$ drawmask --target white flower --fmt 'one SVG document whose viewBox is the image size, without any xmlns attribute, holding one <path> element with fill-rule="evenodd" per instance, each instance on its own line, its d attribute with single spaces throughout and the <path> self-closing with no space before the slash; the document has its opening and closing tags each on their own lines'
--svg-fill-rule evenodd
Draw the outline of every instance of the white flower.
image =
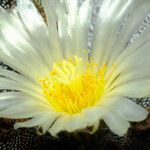
<svg viewBox="0 0 150 150">
<path fill-rule="evenodd" d="M 91 20 L 93 4 L 93 0 L 85 0 L 79 8 L 76 0 L 42 0 L 47 18 L 46 24 L 41 16 L 30 0 L 18 0 L 16 9 L 10 12 L 6 12 L 0 8 L 0 59 L 7 64 L 16 70 L 17 72 L 10 71 L 0 68 L 0 89 L 10 89 L 16 91 L 0 93 L 0 117 L 17 119 L 18 118 L 30 118 L 28 121 L 15 124 L 15 128 L 22 127 L 27 127 L 38 126 L 42 127 L 43 132 L 49 131 L 52 135 L 56 135 L 60 131 L 66 130 L 70 132 L 82 129 L 88 126 L 93 126 L 97 128 L 99 121 L 103 119 L 110 129 L 115 133 L 119 135 L 125 134 L 129 126 L 129 121 L 141 121 L 147 117 L 147 111 L 141 107 L 130 101 L 127 97 L 145 97 L 150 95 L 150 44 L 149 40 L 150 35 L 149 28 L 145 26 L 145 32 L 131 44 L 130 40 L 132 36 L 137 30 L 147 14 L 150 8 L 150 2 L 147 0 L 106 0 L 100 1 L 100 9 L 93 36 L 91 55 L 89 55 L 88 44 L 88 33 Z"/>
</svg>

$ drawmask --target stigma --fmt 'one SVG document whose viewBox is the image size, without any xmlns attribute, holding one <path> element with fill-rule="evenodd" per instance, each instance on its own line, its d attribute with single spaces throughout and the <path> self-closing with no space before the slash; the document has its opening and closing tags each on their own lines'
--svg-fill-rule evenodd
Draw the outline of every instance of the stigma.
<svg viewBox="0 0 150 150">
<path fill-rule="evenodd" d="M 101 98 L 103 96 L 106 82 L 105 78 L 105 74 L 107 66 L 105 65 L 98 69 L 98 64 L 97 66 L 94 62 L 88 63 L 89 62 L 84 62 L 82 58 L 77 56 L 74 56 L 74 58 L 69 60 L 65 60 L 65 59 L 58 63 L 53 63 L 53 67 L 48 76 L 40 78 L 40 84 L 44 95 L 51 107 L 57 112 L 61 112 L 69 114 L 74 114 L 81 113 L 83 109 L 91 107 L 97 104 L 97 103 Z"/>
</svg>

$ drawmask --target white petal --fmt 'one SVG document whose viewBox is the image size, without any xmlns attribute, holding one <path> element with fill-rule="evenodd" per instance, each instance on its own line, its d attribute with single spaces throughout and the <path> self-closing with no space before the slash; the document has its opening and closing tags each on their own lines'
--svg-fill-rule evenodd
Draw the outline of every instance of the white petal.
<svg viewBox="0 0 150 150">
<path fill-rule="evenodd" d="M 105 122 L 112 131 L 116 134 L 120 136 L 123 136 L 126 132 L 127 134 L 127 131 L 130 125 L 128 121 L 127 121 L 116 113 L 111 111 L 108 113 L 107 112 L 107 116 L 106 114 L 103 118 Z"/>
<path fill-rule="evenodd" d="M 118 91 L 125 91 L 123 96 L 140 97 L 148 96 L 149 92 L 149 77 L 150 73 L 149 68 L 150 61 L 149 57 L 150 55 L 150 51 L 149 49 L 150 45 L 149 43 L 145 43 L 125 57 L 125 59 L 121 62 L 117 62 L 117 63 L 114 68 L 113 72 L 109 71 L 107 74 L 109 78 L 109 79 L 106 84 L 106 90 L 107 92 L 113 90 L 114 90 L 115 93 L 115 89 L 117 94 Z M 137 86 L 138 86 L 138 88 L 134 88 Z M 126 94 L 130 94 L 131 95 L 126 95 Z"/>
<path fill-rule="evenodd" d="M 20 92 L 3 92 L 1 93 L 0 94 L 0 110 L 3 110 L 9 107 L 17 105 L 23 103 L 25 101 L 38 101 L 38 100 L 31 97 L 30 96 Z"/>
<path fill-rule="evenodd" d="M 51 0 L 49 1 L 42 1 L 42 3 L 44 7 L 47 17 L 48 27 L 49 35 L 54 35 L 56 36 L 51 37 L 53 41 L 57 41 L 62 43 L 61 44 L 63 48 L 63 53 L 65 57 L 66 58 L 70 58 L 74 54 L 73 50 L 75 50 L 71 47 L 73 47 L 73 41 L 69 35 L 68 32 L 68 14 L 67 16 L 68 9 L 66 5 L 66 1 L 61 1 Z M 56 22 L 58 22 L 58 30 L 56 27 Z M 76 8 L 75 4 L 73 8 Z M 57 44 L 57 42 L 53 42 L 56 44 Z"/>
<path fill-rule="evenodd" d="M 16 128 L 25 127 L 30 127 L 39 126 L 43 125 L 41 126 L 45 128 L 43 128 L 43 133 L 45 133 L 54 121 L 58 115 L 57 113 L 45 112 L 43 113 L 39 113 L 38 115 L 31 119 L 27 121 L 19 123 L 17 123 L 13 126 Z"/>
<path fill-rule="evenodd" d="M 118 113 L 127 120 L 130 121 L 141 121 L 145 119 L 147 117 L 148 113 L 145 109 L 139 106 L 130 100 L 126 99 L 121 99 L 123 100 L 119 100 L 112 109 Z"/>
<path fill-rule="evenodd" d="M 8 108 L 1 111 L 0 112 L 0 117 L 7 118 L 17 119 L 24 118 L 30 118 L 36 116 L 41 112 L 47 111 L 51 108 L 49 107 L 48 106 L 48 105 L 40 103 L 40 102 L 25 101 L 19 104 L 16 104 L 8 107 Z"/>
<path fill-rule="evenodd" d="M 149 60 L 150 55 L 150 51 L 149 47 L 150 47 L 149 41 L 146 42 L 141 45 L 136 49 L 134 51 L 130 49 L 131 51 L 128 55 L 124 55 L 124 59 L 119 59 L 121 60 L 113 63 L 117 63 L 116 66 L 117 67 L 115 71 L 114 70 L 114 75 L 117 71 L 117 73 L 121 73 L 121 74 L 117 81 L 118 84 L 122 82 L 127 82 L 134 79 L 140 79 L 146 77 L 148 77 L 150 74 L 149 66 L 150 62 L 150 58 Z M 127 49 L 126 49 L 127 51 L 129 50 Z"/>
<path fill-rule="evenodd" d="M 105 114 L 106 110 L 105 108 L 101 107 L 94 107 L 92 108 L 91 106 L 91 109 L 87 109 L 85 110 L 81 113 L 73 115 L 69 115 L 65 114 L 63 115 L 59 118 L 58 118 L 51 128 L 50 127 L 49 132 L 53 135 L 55 135 L 61 131 L 65 131 L 65 130 L 69 132 L 74 132 L 74 131 L 83 129 L 88 126 L 94 126 L 96 130 L 99 123 L 99 119 Z"/>
<path fill-rule="evenodd" d="M 52 135 L 56 135 L 57 134 L 61 131 L 65 131 L 65 130 L 69 132 L 73 132 L 73 131 L 82 129 L 86 127 L 87 125 L 87 124 L 82 115 L 80 114 L 78 115 L 65 115 L 59 118 L 55 121 L 53 125 L 49 130 L 49 131 Z"/>
<path fill-rule="evenodd" d="M 149 6 L 150 6 L 148 1 L 133 0 L 131 1 L 121 0 L 123 1 L 117 0 L 109 0 L 107 1 L 103 1 L 102 5 L 101 5 L 98 19 L 95 32 L 93 53 L 95 61 L 102 64 L 107 62 L 111 64 L 111 62 L 112 64 L 116 58 L 123 52 L 123 50 L 129 41 L 133 33 L 134 34 L 135 33 L 149 11 Z M 126 22 L 123 27 L 122 24 L 125 20 L 126 18 Z M 103 30 L 98 30 L 101 28 Z M 136 11 L 138 8 L 138 12 Z M 119 32 L 119 28 L 121 29 Z M 108 11 L 109 8 L 109 13 Z M 148 35 L 147 33 L 146 36 Z"/>
<path fill-rule="evenodd" d="M 110 88 L 107 92 L 106 94 L 109 95 L 119 96 L 130 97 L 148 97 L 150 95 L 149 91 L 150 85 L 150 80 L 148 78 L 144 78 L 142 79 L 138 79 L 129 81 L 125 83 L 119 84 L 115 86 L 110 86 Z"/>
<path fill-rule="evenodd" d="M 80 130 L 83 129 L 88 126 L 88 123 L 86 121 L 86 119 L 85 119 L 83 114 L 77 114 L 79 115 L 74 115 L 69 117 L 65 119 L 63 119 L 65 120 L 61 122 L 64 124 L 64 128 L 69 132 L 72 132 L 76 130 Z"/>
<path fill-rule="evenodd" d="M 104 107 L 102 106 L 93 106 L 93 107 L 82 110 L 84 111 L 82 112 L 86 121 L 86 122 L 91 123 L 101 119 L 108 110 Z"/>
<path fill-rule="evenodd" d="M 23 25 L 18 17 L 12 12 L 9 14 L 0 9 L 0 18 L 2 21 L 0 27 L 1 32 L 0 39 L 0 59 L 2 60 L 16 70 L 21 73 L 26 75 L 28 77 L 34 79 L 32 78 L 36 76 L 35 75 L 39 74 L 39 75 L 47 73 L 48 71 L 47 65 L 44 62 L 41 56 L 39 56 L 37 52 L 34 51 L 34 47 L 31 41 L 29 36 L 26 32 Z M 29 72 L 28 70 L 30 70 L 30 74 Z M 15 38 L 14 36 L 15 34 Z"/>
<path fill-rule="evenodd" d="M 149 12 L 150 7 L 150 3 L 147 1 L 143 1 L 143 2 L 139 0 L 130 2 L 134 4 L 128 6 L 132 7 L 131 8 L 130 10 L 131 12 L 127 15 L 129 15 L 125 24 L 119 34 L 116 41 L 115 42 L 113 48 L 113 50 L 111 50 L 110 57 L 111 62 L 109 63 L 114 63 L 112 62 L 119 58 L 120 54 L 130 52 L 130 50 L 126 49 L 125 51 L 125 49 L 128 43 L 133 35 L 133 34 L 137 33 L 137 31 L 142 23 Z M 141 33 L 143 34 L 138 40 L 136 43 L 133 43 L 137 48 L 141 42 L 139 42 L 144 40 L 142 39 L 146 39 L 149 35 L 149 31 L 150 33 L 149 27 L 148 29 L 145 33 Z M 127 46 L 132 46 L 132 44 L 131 44 Z M 137 9 L 139 10 L 138 12 L 136 11 Z"/>
<path fill-rule="evenodd" d="M 122 21 L 123 15 L 121 16 L 119 16 L 120 12 L 120 10 L 124 10 L 124 13 L 127 8 L 128 10 L 128 1 L 112 0 L 108 0 L 106 1 L 98 1 L 98 4 L 97 4 L 100 8 L 99 15 L 98 13 L 98 18 L 96 24 L 96 26 L 94 34 L 93 49 L 93 56 L 95 61 L 99 64 L 101 60 L 102 63 L 102 59 L 105 59 L 106 60 L 105 56 L 107 51 L 109 51 L 110 53 L 111 50 L 104 48 L 109 45 L 109 46 L 113 44 L 113 40 L 114 40 L 111 36 L 114 32 L 115 34 L 117 33 L 116 30 L 118 30 L 118 24 L 122 24 L 120 22 Z M 108 11 L 109 8 L 109 13 Z M 124 9 L 125 7 L 125 11 Z M 113 21 L 112 19 L 113 17 Z"/>
<path fill-rule="evenodd" d="M 0 95 L 0 111 L 5 109 L 13 105 L 22 103 L 22 101 L 20 99 L 20 95 L 18 94 L 19 92 L 17 94 L 15 93 L 16 94 L 12 93 L 14 94 L 2 93 Z"/>
<path fill-rule="evenodd" d="M 43 132 L 44 133 L 50 128 L 55 121 L 60 115 L 59 113 L 52 113 L 51 111 L 51 116 L 50 114 L 47 120 L 44 120 L 46 121 L 41 124 Z"/>
<path fill-rule="evenodd" d="M 37 42 L 36 43 L 39 47 L 38 49 L 40 54 L 44 57 L 44 59 L 49 66 L 51 66 L 52 62 L 53 62 L 53 58 L 51 56 L 52 53 L 50 52 L 54 49 L 50 46 L 48 39 L 48 34 L 46 24 L 45 24 L 43 19 L 41 15 L 40 15 L 38 11 L 35 7 L 33 3 L 29 0 L 24 1 L 20 0 L 18 0 L 17 3 L 17 8 L 21 17 L 22 20 L 25 25 L 26 25 L 27 29 L 31 35 L 31 40 L 34 39 L 33 42 Z M 50 49 L 51 47 L 51 51 Z"/>
<path fill-rule="evenodd" d="M 43 0 L 42 3 L 43 4 L 46 15 L 47 23 L 48 39 L 51 47 L 48 47 L 52 49 L 49 50 L 51 54 L 54 58 L 54 60 L 58 60 L 62 58 L 63 56 L 63 48 L 62 48 L 59 36 L 57 23 L 58 21 L 56 17 L 56 14 L 55 14 L 53 9 L 51 5 L 52 5 L 52 0 L 46 1 L 48 0 Z M 43 53 L 44 56 L 47 57 L 48 51 Z M 58 4 L 60 3 L 57 0 Z"/>
<path fill-rule="evenodd" d="M 92 0 L 85 0 L 80 7 L 79 10 L 77 17 L 73 25 L 70 27 L 72 31 L 71 30 L 73 38 L 75 43 L 76 51 L 77 51 L 76 53 L 81 55 L 82 53 L 79 51 L 88 50 L 88 40 L 89 30 L 92 14 L 93 5 L 94 1 Z M 76 23 L 78 20 L 78 26 Z"/>
<path fill-rule="evenodd" d="M 45 112 L 43 113 L 36 114 L 38 115 L 33 118 L 27 121 L 19 123 L 16 123 L 14 127 L 15 127 L 15 129 L 19 128 L 20 127 L 32 127 L 37 126 L 43 123 L 44 120 L 45 122 L 45 118 L 47 121 L 47 117 L 49 116 L 46 116 L 50 113 L 47 112 L 46 114 Z"/>
<path fill-rule="evenodd" d="M 106 123 L 113 132 L 121 136 L 126 133 L 129 126 L 129 122 L 127 121 L 135 121 L 135 122 L 143 120 L 147 117 L 147 113 L 148 114 L 146 110 L 132 102 L 125 97 L 117 96 L 110 95 L 109 97 L 105 97 L 99 101 L 98 105 L 99 107 L 103 107 L 108 110 L 104 112 L 103 118 Z"/>
<path fill-rule="evenodd" d="M 84 1 L 81 7 L 79 9 L 78 5 L 78 1 L 76 0 L 68 1 L 70 0 L 59 2 L 54 1 L 56 0 L 51 0 L 52 6 L 53 7 L 58 19 L 58 28 L 59 34 L 63 48 L 64 48 L 64 56 L 67 58 L 69 58 L 73 56 L 74 55 L 78 55 L 82 57 L 83 57 L 83 59 L 87 60 L 88 54 L 87 48 L 88 34 L 89 26 L 91 19 L 92 10 L 93 2 L 92 0 L 88 0 Z"/>
<path fill-rule="evenodd" d="M 65 130 L 63 124 L 62 125 L 63 116 L 61 116 L 57 118 L 54 122 L 50 129 L 48 131 L 54 136 L 56 136 L 60 131 L 64 131 Z"/>
<path fill-rule="evenodd" d="M 49 130 L 50 133 L 55 136 L 57 134 L 61 131 L 63 131 L 74 132 L 74 131 L 83 129 L 89 125 L 90 125 L 86 119 L 88 118 L 83 116 L 85 115 L 81 114 L 69 115 L 65 114 L 63 115 L 55 121 L 53 125 Z M 91 124 L 94 125 L 94 124 L 95 123 Z"/>
<path fill-rule="evenodd" d="M 3 76 L 4 76 L 16 81 L 17 82 L 18 82 L 29 88 L 31 88 L 36 91 L 39 92 L 41 90 L 40 86 L 35 83 L 33 83 L 35 82 L 27 78 L 22 75 L 15 72 L 11 71 L 1 68 L 0 69 L 0 75 Z"/>
<path fill-rule="evenodd" d="M 2 77 L 0 77 L 0 89 L 4 89 L 17 90 L 25 93 L 32 96 L 33 97 L 37 98 L 38 99 L 44 100 L 45 99 L 43 95 L 42 90 L 37 91 L 39 92 L 35 91 L 33 90 L 35 89 L 27 87 L 22 84 L 10 79 Z"/>
</svg>

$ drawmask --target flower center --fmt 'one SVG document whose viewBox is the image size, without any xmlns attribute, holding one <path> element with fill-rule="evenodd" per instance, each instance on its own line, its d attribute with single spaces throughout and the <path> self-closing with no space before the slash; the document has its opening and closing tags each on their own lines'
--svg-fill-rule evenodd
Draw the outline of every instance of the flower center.
<svg viewBox="0 0 150 150">
<path fill-rule="evenodd" d="M 58 112 L 63 112 L 67 113 L 72 114 L 80 113 L 83 109 L 90 107 L 94 105 L 99 101 L 102 96 L 104 92 L 105 82 L 104 76 L 106 69 L 106 65 L 105 65 L 98 70 L 98 72 L 94 70 L 96 70 L 97 65 L 93 63 L 87 63 L 83 62 L 82 58 L 74 55 L 74 59 L 70 60 L 64 60 L 60 63 L 58 64 L 54 63 L 53 68 L 50 72 L 49 76 L 40 78 L 40 83 L 43 90 L 43 92 L 46 98 L 52 107 Z"/>
</svg>

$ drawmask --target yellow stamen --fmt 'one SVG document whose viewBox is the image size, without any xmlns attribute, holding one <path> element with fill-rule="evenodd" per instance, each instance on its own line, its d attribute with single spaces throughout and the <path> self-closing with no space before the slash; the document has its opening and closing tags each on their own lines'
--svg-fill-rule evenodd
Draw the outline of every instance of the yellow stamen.
<svg viewBox="0 0 150 150">
<path fill-rule="evenodd" d="M 106 70 L 107 66 L 105 65 L 101 67 L 98 71 L 98 75 L 94 70 L 96 69 L 97 65 L 93 63 L 88 64 L 83 62 L 82 58 L 75 56 L 74 59 L 70 60 L 64 60 L 60 63 L 59 64 L 53 63 L 53 68 L 50 72 L 49 76 L 40 78 L 40 83 L 43 90 L 43 92 L 50 105 L 58 112 L 63 112 L 67 113 L 72 114 L 80 113 L 84 108 L 87 108 L 92 106 L 96 104 L 100 99 L 104 93 L 105 84 L 106 82 L 104 77 Z"/>
</svg>

